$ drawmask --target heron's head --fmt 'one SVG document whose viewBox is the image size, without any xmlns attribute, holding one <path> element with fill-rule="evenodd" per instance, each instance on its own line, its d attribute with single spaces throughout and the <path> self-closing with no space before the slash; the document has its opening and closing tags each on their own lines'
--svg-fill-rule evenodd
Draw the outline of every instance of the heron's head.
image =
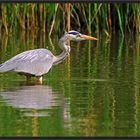
<svg viewBox="0 0 140 140">
<path fill-rule="evenodd" d="M 88 40 L 99 40 L 97 38 L 86 35 L 85 35 L 73 30 L 70 31 L 65 33 L 65 37 L 67 37 L 67 39 L 75 41 Z"/>
</svg>

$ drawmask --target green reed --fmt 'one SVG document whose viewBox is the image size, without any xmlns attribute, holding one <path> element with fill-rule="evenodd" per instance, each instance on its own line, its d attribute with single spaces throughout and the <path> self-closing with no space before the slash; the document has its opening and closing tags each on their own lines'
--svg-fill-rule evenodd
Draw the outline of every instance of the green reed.
<svg viewBox="0 0 140 140">
<path fill-rule="evenodd" d="M 7 35 L 9 32 L 13 32 L 15 29 L 30 30 L 36 29 L 39 30 L 50 33 L 68 30 L 73 29 L 77 29 L 84 30 L 89 33 L 95 32 L 104 31 L 109 34 L 112 31 L 120 31 L 124 36 L 125 31 L 132 32 L 137 32 L 137 34 L 140 30 L 140 4 L 132 3 L 133 4 L 127 3 L 69 3 L 71 4 L 65 3 L 11 3 L 1 3 L 0 6 L 0 31 L 5 31 Z"/>
</svg>

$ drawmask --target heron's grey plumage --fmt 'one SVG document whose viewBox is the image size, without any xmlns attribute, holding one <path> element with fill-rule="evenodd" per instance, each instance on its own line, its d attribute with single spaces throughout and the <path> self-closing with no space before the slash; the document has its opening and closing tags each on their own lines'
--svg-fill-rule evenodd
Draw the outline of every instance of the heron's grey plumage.
<svg viewBox="0 0 140 140">
<path fill-rule="evenodd" d="M 43 75 L 43 74 L 48 72 L 52 66 L 54 57 L 52 53 L 49 50 L 45 49 L 34 49 L 36 50 L 32 50 L 26 51 L 15 56 L 9 60 L 2 64 L 1 64 L 0 68 L 0 72 L 6 72 L 11 71 L 27 73 L 37 76 L 39 76 Z"/>
</svg>

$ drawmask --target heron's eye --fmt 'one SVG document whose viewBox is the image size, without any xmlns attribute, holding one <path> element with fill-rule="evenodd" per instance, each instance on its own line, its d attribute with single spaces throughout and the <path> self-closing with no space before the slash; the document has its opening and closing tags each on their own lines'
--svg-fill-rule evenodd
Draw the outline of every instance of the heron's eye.
<svg viewBox="0 0 140 140">
<path fill-rule="evenodd" d="M 77 38 L 80 37 L 80 34 L 77 34 L 76 36 Z"/>
</svg>

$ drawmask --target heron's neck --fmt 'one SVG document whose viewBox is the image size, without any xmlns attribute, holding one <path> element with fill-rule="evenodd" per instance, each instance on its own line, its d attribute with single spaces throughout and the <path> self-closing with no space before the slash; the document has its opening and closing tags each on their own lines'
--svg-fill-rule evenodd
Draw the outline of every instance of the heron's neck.
<svg viewBox="0 0 140 140">
<path fill-rule="evenodd" d="M 62 53 L 56 56 L 55 55 L 55 59 L 53 63 L 54 65 L 57 64 L 61 63 L 69 54 L 70 52 L 70 46 L 69 46 L 65 44 L 68 40 L 66 38 L 62 37 L 59 41 L 59 47 L 63 50 Z"/>
</svg>

